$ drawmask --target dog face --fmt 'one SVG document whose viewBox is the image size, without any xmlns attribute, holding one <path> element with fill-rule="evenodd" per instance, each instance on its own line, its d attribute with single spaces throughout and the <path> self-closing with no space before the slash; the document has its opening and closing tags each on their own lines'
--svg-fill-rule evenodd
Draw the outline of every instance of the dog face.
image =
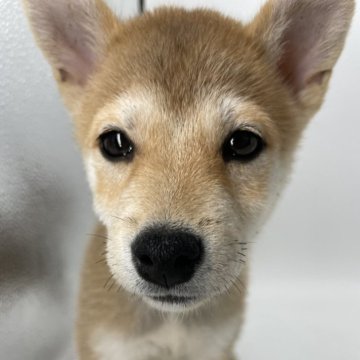
<svg viewBox="0 0 360 360">
<path fill-rule="evenodd" d="M 235 286 L 246 261 L 248 245 L 267 217 L 282 189 L 290 169 L 293 154 L 302 132 L 309 119 L 321 105 L 333 67 L 341 51 L 353 10 L 353 0 L 307 1 L 278 0 L 267 3 L 252 23 L 246 26 L 210 11 L 198 10 L 190 12 L 178 9 L 162 9 L 121 24 L 102 2 L 87 0 L 51 4 L 44 0 L 26 0 L 28 13 L 39 43 L 53 66 L 61 93 L 75 120 L 76 134 L 82 150 L 98 216 L 107 228 L 107 260 L 111 273 L 121 286 L 162 310 L 182 310 L 194 308 Z"/>
<path fill-rule="evenodd" d="M 274 202 L 281 187 L 289 164 L 287 157 L 280 154 L 278 128 L 270 122 L 268 114 L 250 100 L 244 100 L 240 97 L 230 98 L 226 92 L 220 91 L 209 98 L 196 95 L 193 101 L 175 112 L 172 104 L 166 105 L 163 92 L 137 90 L 133 94 L 129 93 L 121 95 L 97 114 L 89 140 L 92 145 L 87 151 L 85 157 L 91 184 L 94 194 L 96 211 L 108 228 L 107 260 L 113 273 L 122 285 L 132 292 L 155 297 L 170 294 L 179 298 L 195 298 L 199 301 L 226 290 L 236 281 L 246 260 L 247 245 Z M 182 275 L 162 267 L 159 280 L 156 274 L 147 278 L 146 274 L 152 268 L 144 269 L 145 276 L 135 264 L 143 256 L 145 261 L 158 262 L 153 251 L 161 240 L 174 244 L 174 239 L 184 233 L 186 243 L 197 237 L 200 249 L 190 249 L 190 254 L 178 243 L 172 253 L 163 255 L 165 263 L 168 256 L 173 258 L 175 268 L 178 261 L 184 259 L 186 268 L 194 267 L 190 280 L 182 283 Z M 148 249 L 141 248 L 139 254 L 134 253 L 134 246 L 146 232 L 142 241 L 150 244 L 153 237 L 158 238 Z M 106 151 L 117 154 L 119 141 L 130 154 L 110 159 Z M 196 264 L 191 263 L 192 252 L 202 251 L 195 260 Z M 238 154 L 233 153 L 237 142 L 244 147 Z M 128 115 L 131 123 L 125 123 Z M 130 109 L 130 113 L 119 114 Z"/>
</svg>

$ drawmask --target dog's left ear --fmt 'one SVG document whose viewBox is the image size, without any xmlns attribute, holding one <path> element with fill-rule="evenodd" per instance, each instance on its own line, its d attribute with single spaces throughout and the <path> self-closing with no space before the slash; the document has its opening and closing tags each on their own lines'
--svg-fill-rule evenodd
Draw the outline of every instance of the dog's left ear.
<svg viewBox="0 0 360 360">
<path fill-rule="evenodd" d="M 248 26 L 248 30 L 256 41 L 261 41 L 268 57 L 278 68 L 280 76 L 287 84 L 297 100 L 301 105 L 311 108 L 314 112 L 320 106 L 326 91 L 331 72 L 343 48 L 345 40 L 352 18 L 355 4 L 354 0 L 269 0 L 252 22 Z"/>
<path fill-rule="evenodd" d="M 57 80 L 70 86 L 81 87 L 85 85 L 105 55 L 112 31 L 120 24 L 103 0 L 23 0 L 24 6 L 37 42 L 53 69 Z"/>
</svg>

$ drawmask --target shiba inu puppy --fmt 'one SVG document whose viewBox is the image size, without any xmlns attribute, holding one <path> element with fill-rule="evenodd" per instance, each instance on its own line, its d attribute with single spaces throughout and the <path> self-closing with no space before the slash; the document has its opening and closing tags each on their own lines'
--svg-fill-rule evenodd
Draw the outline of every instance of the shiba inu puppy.
<svg viewBox="0 0 360 360">
<path fill-rule="evenodd" d="M 321 105 L 335 64 L 342 50 L 354 9 L 354 0 L 269 0 L 251 23 L 245 25 L 212 11 L 202 10 L 188 11 L 176 8 L 163 8 L 124 22 L 119 21 L 101 0 L 25 0 L 26 10 L 37 41 L 51 65 L 65 103 L 74 118 L 76 136 L 82 152 L 94 198 L 94 206 L 100 222 L 87 252 L 83 273 L 77 329 L 79 359 L 170 360 L 233 360 L 232 348 L 240 329 L 244 308 L 244 289 L 247 279 L 247 256 L 250 243 L 272 210 L 291 170 L 292 159 L 303 130 Z"/>
</svg>

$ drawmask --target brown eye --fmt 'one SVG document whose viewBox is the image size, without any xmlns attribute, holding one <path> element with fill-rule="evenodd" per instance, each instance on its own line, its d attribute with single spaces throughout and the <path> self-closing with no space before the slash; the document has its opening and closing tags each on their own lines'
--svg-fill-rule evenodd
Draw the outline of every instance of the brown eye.
<svg viewBox="0 0 360 360">
<path fill-rule="evenodd" d="M 229 136 L 223 145 L 222 152 L 223 158 L 226 162 L 234 160 L 237 161 L 250 161 L 256 158 L 260 154 L 264 147 L 264 143 L 261 137 L 253 132 L 246 130 L 237 130 Z"/>
<path fill-rule="evenodd" d="M 119 130 L 111 130 L 113 131 L 108 131 L 99 136 L 99 144 L 101 152 L 106 159 L 113 162 L 125 160 L 131 160 L 133 154 L 134 146 L 130 139 L 129 139 L 125 133 Z"/>
</svg>

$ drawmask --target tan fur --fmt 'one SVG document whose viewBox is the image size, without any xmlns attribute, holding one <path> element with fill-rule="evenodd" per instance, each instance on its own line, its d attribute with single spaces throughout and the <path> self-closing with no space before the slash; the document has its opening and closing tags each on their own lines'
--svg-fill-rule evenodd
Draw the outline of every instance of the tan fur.
<svg viewBox="0 0 360 360">
<path fill-rule="evenodd" d="M 71 18 L 80 18 L 75 39 L 68 39 L 68 17 L 51 32 L 47 13 L 51 10 L 44 0 L 25 0 L 29 17 L 39 44 L 43 49 L 51 64 L 66 104 L 74 118 L 77 139 L 83 154 L 94 199 L 94 206 L 101 222 L 91 240 L 84 263 L 77 329 L 79 355 L 82 360 L 114 359 L 141 360 L 210 360 L 233 359 L 232 350 L 243 318 L 245 289 L 247 282 L 247 267 L 244 263 L 250 242 L 270 213 L 290 172 L 293 155 L 305 126 L 321 105 L 328 86 L 331 72 L 342 50 L 354 7 L 354 1 L 269 0 L 251 24 L 245 25 L 212 11 L 203 10 L 187 11 L 175 8 L 163 8 L 126 22 L 120 22 L 100 0 L 82 0 L 78 3 L 66 0 L 67 8 Z M 130 244 L 143 227 L 159 222 L 189 227 L 206 239 L 207 257 L 192 281 L 175 291 L 191 291 L 199 298 L 196 306 L 173 313 L 164 308 L 160 310 L 146 299 L 146 282 L 138 278 L 131 263 Z M 221 154 L 221 146 L 227 136 L 238 128 L 252 130 L 266 140 L 266 150 L 255 161 L 248 163 L 224 163 Z M 98 149 L 98 136 L 111 125 L 124 129 L 137 148 L 132 163 L 110 163 L 103 158 Z M 67 29 L 62 39 L 64 54 L 56 46 L 61 24 Z M 307 23 L 321 35 L 313 38 L 306 31 Z M 323 23 L 318 22 L 319 9 L 325 14 Z M 91 57 L 73 57 L 73 50 Z M 302 30 L 309 39 L 299 39 Z"/>
</svg>

